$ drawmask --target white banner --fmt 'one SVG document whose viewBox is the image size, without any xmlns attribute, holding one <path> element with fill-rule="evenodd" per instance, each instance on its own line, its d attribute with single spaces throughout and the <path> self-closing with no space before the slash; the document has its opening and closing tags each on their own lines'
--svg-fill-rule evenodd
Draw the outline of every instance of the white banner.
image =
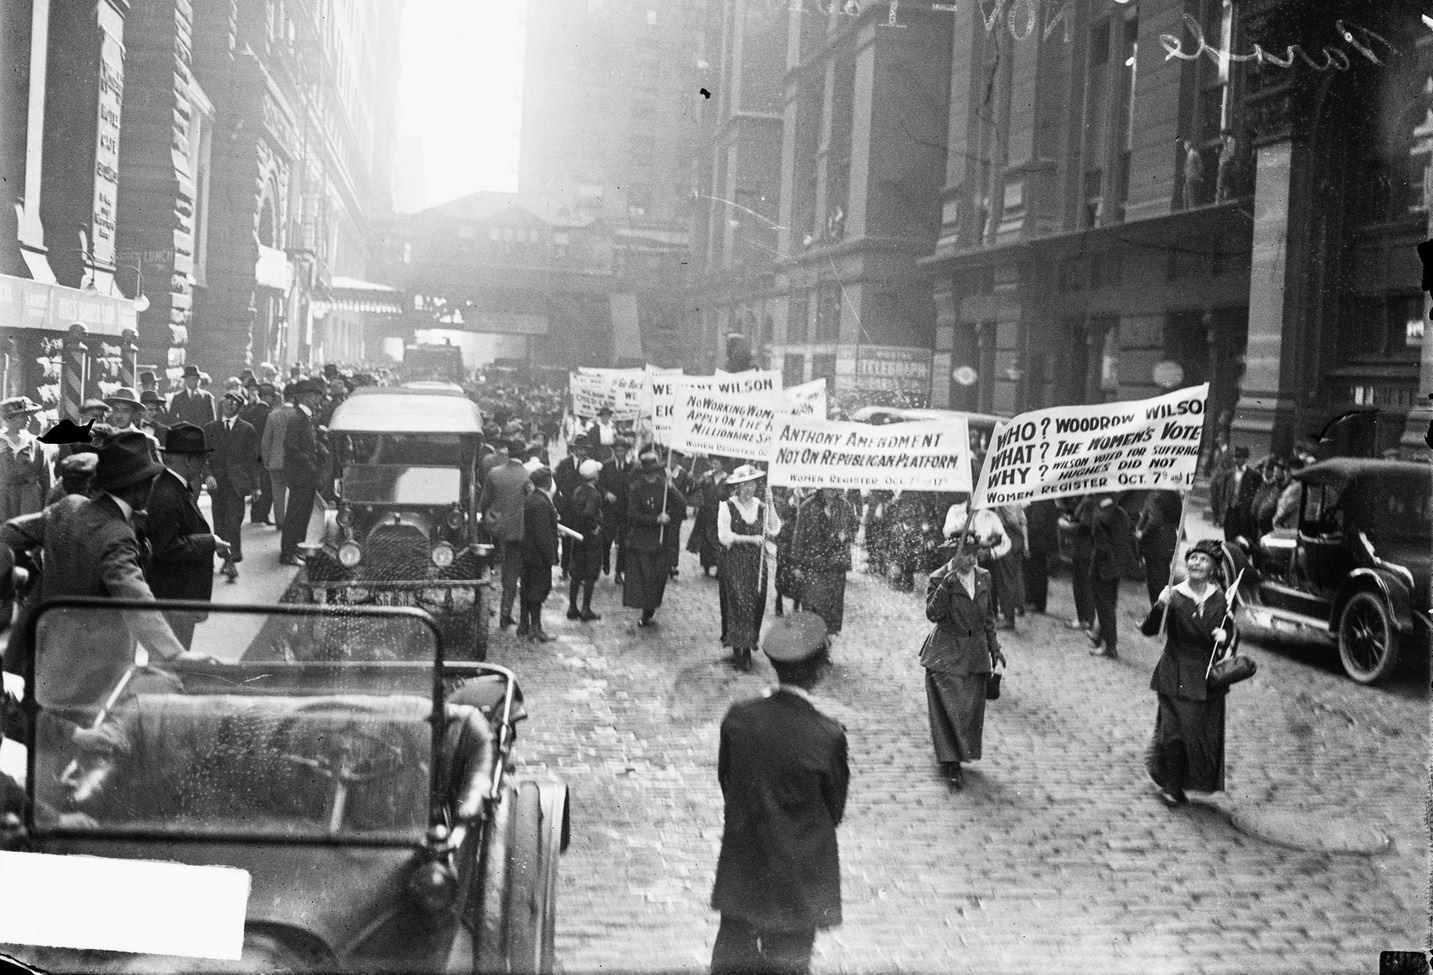
<svg viewBox="0 0 1433 975">
<path fill-rule="evenodd" d="M 1208 383 L 1145 400 L 1082 406 L 1063 406 L 1021 414 L 995 428 L 971 503 L 973 508 L 1095 493 L 1153 489 L 1188 490 L 1193 486 L 1202 435 Z"/>
<path fill-rule="evenodd" d="M 788 415 L 777 418 L 769 477 L 772 485 L 919 491 L 970 491 L 972 479 L 968 424 L 964 419 L 912 422 L 878 426 L 867 424 Z"/>
<path fill-rule="evenodd" d="M 783 395 L 789 405 L 791 414 L 797 416 L 813 416 L 824 419 L 827 415 L 827 382 L 824 378 L 787 388 L 783 391 Z"/>
<path fill-rule="evenodd" d="M 583 419 L 594 420 L 600 407 L 607 406 L 613 410 L 614 421 L 631 421 L 640 418 L 645 372 L 641 369 L 605 369 L 583 368 L 569 374 L 569 388 L 572 397 L 574 414 Z"/>
<path fill-rule="evenodd" d="M 675 381 L 675 402 L 671 447 L 687 453 L 700 453 L 741 458 L 765 458 L 770 451 L 772 419 L 776 413 L 785 411 L 787 404 L 779 395 L 782 389 L 781 373 L 773 371 L 750 371 L 737 374 L 707 377 L 677 377 Z"/>
<path fill-rule="evenodd" d="M 652 439 L 664 446 L 670 446 L 675 408 L 675 381 L 684 374 L 680 368 L 662 368 L 647 366 L 645 370 L 642 409 L 644 417 L 650 421 Z"/>
</svg>

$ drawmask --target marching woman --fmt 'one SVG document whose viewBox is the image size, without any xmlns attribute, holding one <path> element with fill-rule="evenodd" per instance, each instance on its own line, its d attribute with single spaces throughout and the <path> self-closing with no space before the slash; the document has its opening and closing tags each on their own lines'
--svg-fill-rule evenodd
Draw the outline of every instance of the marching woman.
<svg viewBox="0 0 1433 975">
<path fill-rule="evenodd" d="M 624 555 L 619 552 L 619 565 L 624 561 L 623 606 L 643 610 L 638 627 L 650 626 L 656 610 L 661 606 L 669 575 L 669 553 L 666 534 L 678 530 L 680 519 L 685 513 L 686 499 L 668 480 L 655 449 L 649 446 L 643 448 L 639 456 L 640 466 L 628 492 L 626 515 L 628 530 Z"/>
<path fill-rule="evenodd" d="M 699 476 L 693 496 L 697 509 L 687 547 L 688 551 L 698 554 L 703 573 L 708 576 L 719 565 L 720 545 L 716 532 L 717 512 L 727 493 L 726 486 L 727 473 L 720 458 L 709 458 L 707 469 Z"/>
<path fill-rule="evenodd" d="M 757 648 L 765 604 L 767 577 L 764 553 L 766 536 L 770 528 L 764 503 L 757 496 L 757 482 L 766 475 L 753 465 L 741 465 L 727 478 L 734 494 L 718 509 L 718 537 L 724 549 L 719 574 L 723 599 L 725 640 L 732 648 L 734 665 L 745 672 L 751 669 L 753 651 Z"/>
<path fill-rule="evenodd" d="M 1164 625 L 1166 643 L 1149 685 L 1158 695 L 1157 718 L 1147 764 L 1161 801 L 1172 807 L 1188 801 L 1184 791 L 1217 792 L 1224 788 L 1225 690 L 1209 692 L 1205 679 L 1216 645 L 1233 636 L 1222 629 L 1227 607 L 1224 594 L 1213 578 L 1222 553 L 1220 543 L 1212 539 L 1197 542 L 1186 554 L 1187 579 L 1163 590 L 1140 628 L 1146 636 L 1156 636 Z"/>
<path fill-rule="evenodd" d="M 820 616 L 826 625 L 828 636 L 840 634 L 843 622 L 846 575 L 852 568 L 851 545 L 856 530 L 856 514 L 841 490 L 826 488 L 803 505 L 794 533 L 791 556 L 800 585 L 800 607 Z"/>
<path fill-rule="evenodd" d="M 981 759 L 987 681 L 996 663 L 1004 661 L 996 631 L 995 618 L 991 603 L 992 580 L 990 572 L 977 566 L 978 554 L 987 542 L 971 530 L 945 542 L 940 551 L 951 555 L 950 561 L 931 574 L 927 588 L 927 618 L 936 625 L 921 648 L 920 663 L 926 670 L 928 714 L 935 753 L 952 789 L 959 790 L 965 785 L 960 763 Z"/>
</svg>

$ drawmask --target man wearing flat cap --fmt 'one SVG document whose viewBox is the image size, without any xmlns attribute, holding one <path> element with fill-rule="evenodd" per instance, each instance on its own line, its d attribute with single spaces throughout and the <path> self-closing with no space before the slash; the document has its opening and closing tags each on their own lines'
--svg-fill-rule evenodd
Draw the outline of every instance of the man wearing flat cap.
<svg viewBox="0 0 1433 975">
<path fill-rule="evenodd" d="M 172 397 L 169 406 L 169 413 L 175 423 L 188 422 L 200 427 L 216 418 L 217 412 L 213 395 L 206 390 L 200 388 L 202 374 L 196 365 L 191 364 L 184 366 L 183 375 L 184 388 Z"/>
<path fill-rule="evenodd" d="M 762 644 L 780 683 L 762 697 L 734 704 L 721 724 L 717 774 L 724 798 L 724 828 L 711 904 L 722 916 L 709 967 L 713 975 L 774 971 L 802 975 L 808 971 L 816 930 L 838 926 L 842 920 L 839 854 L 836 830 L 843 817 L 849 784 L 847 741 L 844 726 L 818 709 L 810 694 L 829 666 L 826 624 L 816 615 L 798 610 L 774 621 Z"/>
<path fill-rule="evenodd" d="M 0 541 L 18 553 L 42 550 L 44 570 L 33 597 L 36 603 L 67 596 L 152 601 L 155 597 L 143 570 L 140 546 L 133 524 L 134 514 L 147 503 L 153 482 L 165 468 L 151 457 L 148 438 L 135 430 L 113 434 L 98 451 L 93 499 L 70 494 L 36 514 L 7 522 L 0 530 Z M 116 641 L 96 643 L 85 638 L 97 628 L 96 616 L 57 617 L 46 637 L 46 646 L 86 646 L 85 652 L 76 654 L 73 667 L 49 673 L 51 683 L 42 693 L 51 702 L 95 703 L 103 701 L 133 660 L 133 648 Z M 152 656 L 170 660 L 187 652 L 161 614 L 126 612 L 113 623 L 147 648 Z"/>
<path fill-rule="evenodd" d="M 211 450 L 204 429 L 182 422 L 167 431 L 164 454 L 166 469 L 155 478 L 145 509 L 146 534 L 152 551 L 145 575 L 156 598 L 210 601 L 212 595 L 214 557 L 230 558 L 229 545 L 212 532 L 197 503 Z M 200 617 L 188 613 L 174 612 L 167 614 L 176 636 L 187 650 L 191 645 L 195 626 Z"/>
<path fill-rule="evenodd" d="M 222 418 L 204 426 L 205 437 L 212 450 L 209 459 L 209 488 L 211 492 L 215 534 L 229 543 L 232 550 L 221 567 L 221 572 L 232 584 L 238 576 L 237 564 L 242 561 L 241 529 L 245 510 L 245 499 L 253 490 L 258 451 L 255 429 L 238 415 L 246 400 L 242 393 L 230 390 L 221 397 Z"/>
</svg>

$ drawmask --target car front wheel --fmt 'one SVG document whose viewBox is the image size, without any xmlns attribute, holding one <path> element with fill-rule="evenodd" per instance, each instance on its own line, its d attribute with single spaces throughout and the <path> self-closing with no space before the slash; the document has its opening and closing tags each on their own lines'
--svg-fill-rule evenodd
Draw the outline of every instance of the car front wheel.
<svg viewBox="0 0 1433 975">
<path fill-rule="evenodd" d="M 1360 592 L 1353 595 L 1345 605 L 1340 618 L 1338 637 L 1340 657 L 1345 671 L 1356 681 L 1366 684 L 1378 682 L 1390 674 L 1397 663 L 1399 637 L 1388 608 L 1382 599 L 1372 592 Z"/>
</svg>

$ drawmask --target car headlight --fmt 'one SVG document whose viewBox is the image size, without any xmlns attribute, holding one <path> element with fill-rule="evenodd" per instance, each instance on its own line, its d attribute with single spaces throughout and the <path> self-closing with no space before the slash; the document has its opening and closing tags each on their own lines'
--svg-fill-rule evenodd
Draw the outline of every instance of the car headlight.
<svg viewBox="0 0 1433 975">
<path fill-rule="evenodd" d="M 343 505 L 338 510 L 336 514 L 336 521 L 339 526 L 346 528 L 350 526 L 352 522 L 352 509 L 347 505 Z"/>
<path fill-rule="evenodd" d="M 461 528 L 465 519 L 463 509 L 455 504 L 449 512 L 446 519 L 446 523 L 449 528 L 455 530 Z"/>
<path fill-rule="evenodd" d="M 352 568 L 358 565 L 362 559 L 362 552 L 360 546 L 354 542 L 347 542 L 339 548 L 338 553 L 339 562 L 346 568 Z"/>
<path fill-rule="evenodd" d="M 432 563 L 440 568 L 447 568 L 453 563 L 455 556 L 454 548 L 447 542 L 441 542 L 434 546 L 431 553 Z"/>
</svg>

